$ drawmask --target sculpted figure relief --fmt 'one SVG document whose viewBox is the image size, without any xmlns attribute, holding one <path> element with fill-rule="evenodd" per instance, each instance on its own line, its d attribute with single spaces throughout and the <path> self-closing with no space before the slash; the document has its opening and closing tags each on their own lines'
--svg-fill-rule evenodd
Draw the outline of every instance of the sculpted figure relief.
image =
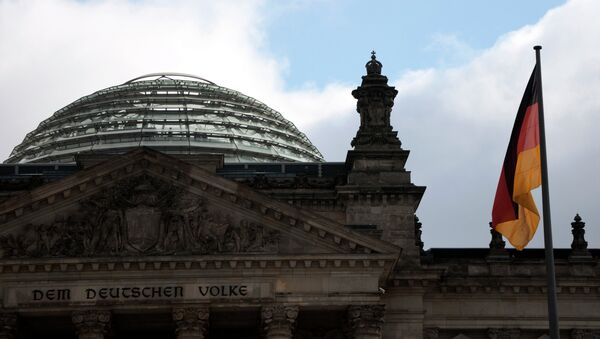
<svg viewBox="0 0 600 339">
<path fill-rule="evenodd" d="M 54 220 L 47 224 L 28 225 L 18 233 L 0 236 L 0 256 L 4 258 L 19 257 L 88 256 L 188 254 L 228 253 L 245 252 L 276 252 L 279 241 L 279 233 L 246 220 L 238 220 L 217 210 L 212 210 L 205 199 L 191 195 L 180 189 L 149 177 L 143 176 L 132 179 L 125 180 L 117 187 L 92 197 L 81 203 L 77 212 L 67 216 L 56 216 Z"/>
</svg>

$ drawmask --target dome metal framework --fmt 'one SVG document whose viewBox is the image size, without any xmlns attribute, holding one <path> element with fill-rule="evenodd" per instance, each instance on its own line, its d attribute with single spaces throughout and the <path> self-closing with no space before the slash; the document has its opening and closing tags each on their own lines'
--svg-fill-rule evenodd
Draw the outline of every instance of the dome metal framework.
<svg viewBox="0 0 600 339">
<path fill-rule="evenodd" d="M 35 130 L 27 134 L 22 143 L 15 147 L 6 163 L 56 163 L 73 162 L 75 154 L 87 152 L 117 154 L 142 146 L 149 147 L 171 154 L 223 153 L 227 162 L 320 162 L 324 159 L 318 150 L 305 135 L 279 113 L 257 100 L 241 93 L 215 84 L 203 78 L 180 73 L 153 73 L 130 80 L 121 85 L 110 87 L 81 98 L 54 113 L 51 117 L 41 122 Z"/>
</svg>

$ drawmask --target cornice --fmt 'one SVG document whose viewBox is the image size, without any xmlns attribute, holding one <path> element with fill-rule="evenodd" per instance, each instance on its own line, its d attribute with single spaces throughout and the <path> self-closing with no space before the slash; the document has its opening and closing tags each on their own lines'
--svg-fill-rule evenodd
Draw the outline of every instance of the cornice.
<svg viewBox="0 0 600 339">
<path fill-rule="evenodd" d="M 367 255 L 351 254 L 269 255 L 256 255 L 241 254 L 235 255 L 172 256 L 138 257 L 66 258 L 20 259 L 6 259 L 0 261 L 0 276 L 14 274 L 63 272 L 113 272 L 126 271 L 151 272 L 164 271 L 191 270 L 200 269 L 204 271 L 235 270 L 246 270 L 257 269 L 261 270 L 276 269 L 327 271 L 340 269 L 361 270 L 367 269 L 384 270 L 388 271 L 396 261 L 396 256 L 387 254 L 371 254 Z"/>
</svg>

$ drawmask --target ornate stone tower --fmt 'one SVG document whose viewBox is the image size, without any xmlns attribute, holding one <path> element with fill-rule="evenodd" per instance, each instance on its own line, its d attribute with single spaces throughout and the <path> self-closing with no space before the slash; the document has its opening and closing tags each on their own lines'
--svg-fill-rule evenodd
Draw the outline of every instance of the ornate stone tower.
<svg viewBox="0 0 600 339">
<path fill-rule="evenodd" d="M 357 111 L 360 115 L 361 126 L 351 144 L 355 148 L 348 152 L 346 162 L 349 172 L 347 185 L 340 187 L 338 191 L 347 201 L 346 224 L 357 227 L 375 227 L 382 233 L 382 238 L 395 244 L 403 249 L 401 264 L 418 264 L 420 253 L 419 239 L 415 236 L 415 212 L 425 190 L 423 186 L 415 186 L 411 181 L 410 174 L 404 167 L 410 151 L 402 149 L 400 141 L 390 122 L 390 116 L 397 91 L 394 87 L 388 85 L 388 78 L 381 74 L 382 64 L 376 58 L 374 51 L 370 60 L 366 65 L 367 74 L 362 77 L 362 84 L 351 93 L 357 100 Z"/>
<path fill-rule="evenodd" d="M 357 110 L 360 115 L 361 123 L 356 136 L 352 141 L 351 145 L 357 150 L 401 150 L 401 143 L 397 136 L 397 132 L 393 130 L 390 121 L 390 114 L 394 103 L 394 99 L 398 92 L 395 88 L 387 84 L 388 80 L 387 77 L 381 74 L 382 64 L 377 59 L 373 50 L 371 59 L 366 65 L 367 75 L 362 77 L 362 84 L 351 93 L 358 100 L 357 105 Z"/>
</svg>

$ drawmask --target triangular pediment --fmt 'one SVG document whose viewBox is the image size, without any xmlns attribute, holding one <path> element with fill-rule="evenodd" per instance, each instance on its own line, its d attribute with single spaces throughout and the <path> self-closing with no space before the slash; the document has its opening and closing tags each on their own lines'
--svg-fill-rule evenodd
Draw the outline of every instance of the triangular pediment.
<svg viewBox="0 0 600 339">
<path fill-rule="evenodd" d="M 319 215 L 272 199 L 250 188 L 224 178 L 202 168 L 149 149 L 139 149 L 123 156 L 118 156 L 53 183 L 48 184 L 16 197 L 0 205 L 0 245 L 3 257 L 34 256 L 146 255 L 247 253 L 294 254 L 336 253 L 341 254 L 399 254 L 400 249 L 388 243 L 348 230 L 342 225 Z"/>
</svg>

